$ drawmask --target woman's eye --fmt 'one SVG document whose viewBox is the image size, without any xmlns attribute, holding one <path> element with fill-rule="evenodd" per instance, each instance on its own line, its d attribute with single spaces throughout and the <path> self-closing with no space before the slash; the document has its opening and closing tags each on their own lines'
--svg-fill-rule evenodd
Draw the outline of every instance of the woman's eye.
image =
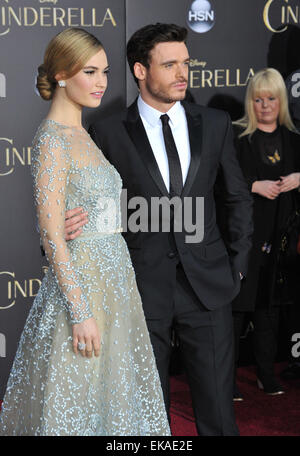
<svg viewBox="0 0 300 456">
<path fill-rule="evenodd" d="M 94 70 L 88 70 L 90 71 L 85 71 L 85 74 L 89 74 L 90 75 L 94 74 Z"/>
</svg>

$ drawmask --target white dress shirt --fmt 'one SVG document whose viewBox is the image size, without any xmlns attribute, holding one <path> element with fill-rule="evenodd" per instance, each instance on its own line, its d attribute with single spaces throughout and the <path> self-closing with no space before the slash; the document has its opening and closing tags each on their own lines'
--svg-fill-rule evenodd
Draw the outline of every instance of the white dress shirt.
<svg viewBox="0 0 300 456">
<path fill-rule="evenodd" d="M 139 96 L 137 103 L 139 112 L 148 137 L 149 141 L 167 190 L 169 191 L 169 172 L 168 159 L 165 146 L 162 129 L 162 123 L 160 119 L 162 114 L 168 114 L 169 118 L 170 118 L 169 123 L 177 149 L 181 165 L 183 184 L 184 186 L 190 164 L 190 149 L 189 136 L 186 116 L 184 108 L 179 101 L 166 113 L 158 111 L 150 106 Z"/>
</svg>

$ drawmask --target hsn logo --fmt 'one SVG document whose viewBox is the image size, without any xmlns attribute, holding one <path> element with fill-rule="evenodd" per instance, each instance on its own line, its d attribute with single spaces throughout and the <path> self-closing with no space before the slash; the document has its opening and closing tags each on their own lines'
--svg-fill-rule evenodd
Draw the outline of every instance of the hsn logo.
<svg viewBox="0 0 300 456">
<path fill-rule="evenodd" d="M 187 23 L 190 29 L 198 33 L 204 33 L 210 30 L 214 26 L 215 20 L 215 13 L 211 6 L 210 2 L 207 0 L 195 0 L 191 5 L 187 15 Z"/>
</svg>

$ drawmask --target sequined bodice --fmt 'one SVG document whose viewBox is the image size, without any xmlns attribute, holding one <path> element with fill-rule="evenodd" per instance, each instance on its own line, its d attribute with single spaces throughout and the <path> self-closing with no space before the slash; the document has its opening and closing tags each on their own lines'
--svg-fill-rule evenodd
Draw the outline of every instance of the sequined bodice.
<svg viewBox="0 0 300 456">
<path fill-rule="evenodd" d="M 41 124 L 34 141 L 34 147 L 38 149 L 51 136 L 53 141 L 57 135 L 57 139 L 61 144 L 68 169 L 67 181 L 65 197 L 65 210 L 81 207 L 89 214 L 88 218 L 89 222 L 83 227 L 84 234 L 97 232 L 105 234 L 106 233 L 117 232 L 121 230 L 120 200 L 122 185 L 122 181 L 120 176 L 116 170 L 106 159 L 87 133 L 85 129 L 65 126 L 51 120 L 46 120 Z"/>
<path fill-rule="evenodd" d="M 90 317 L 91 312 L 78 283 L 72 262 L 70 248 L 66 243 L 64 230 L 66 210 L 79 207 L 88 212 L 89 221 L 83 228 L 83 233 L 77 240 L 82 240 L 97 236 L 103 236 L 121 231 L 120 198 L 122 183 L 120 176 L 112 165 L 108 162 L 92 140 L 84 128 L 66 126 L 51 120 L 45 120 L 39 128 L 33 142 L 32 171 L 34 182 L 34 188 L 41 238 L 50 265 L 67 299 L 72 323 L 80 322 Z"/>
</svg>

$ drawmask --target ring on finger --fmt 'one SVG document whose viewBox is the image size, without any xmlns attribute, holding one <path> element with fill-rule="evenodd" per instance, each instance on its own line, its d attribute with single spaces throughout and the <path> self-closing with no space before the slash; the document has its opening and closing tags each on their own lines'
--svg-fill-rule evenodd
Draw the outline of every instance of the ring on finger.
<svg viewBox="0 0 300 456">
<path fill-rule="evenodd" d="M 81 351 L 85 350 L 86 346 L 86 344 L 81 342 L 78 342 L 78 346 L 77 344 L 79 350 Z"/>
</svg>

